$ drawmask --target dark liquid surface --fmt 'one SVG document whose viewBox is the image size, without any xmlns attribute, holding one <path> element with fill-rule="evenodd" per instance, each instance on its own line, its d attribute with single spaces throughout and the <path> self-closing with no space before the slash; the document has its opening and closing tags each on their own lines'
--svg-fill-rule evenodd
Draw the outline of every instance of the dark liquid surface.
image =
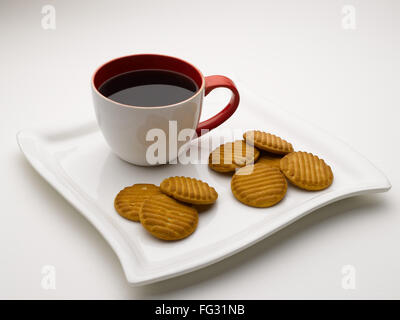
<svg viewBox="0 0 400 320">
<path fill-rule="evenodd" d="M 163 106 L 177 103 L 185 100 L 194 95 L 198 88 L 195 82 L 191 79 L 182 74 L 163 70 L 139 70 L 120 74 L 110 79 L 100 86 L 99 90 L 102 94 L 110 99 L 120 103 L 135 106 L 149 107 L 158 106 Z"/>
</svg>

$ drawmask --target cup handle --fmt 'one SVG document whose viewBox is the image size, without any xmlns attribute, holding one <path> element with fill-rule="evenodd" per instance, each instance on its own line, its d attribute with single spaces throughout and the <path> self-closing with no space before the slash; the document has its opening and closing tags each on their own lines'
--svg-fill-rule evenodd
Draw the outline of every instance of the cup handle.
<svg viewBox="0 0 400 320">
<path fill-rule="evenodd" d="M 229 102 L 224 109 L 209 119 L 199 123 L 196 132 L 198 137 L 202 135 L 202 130 L 211 130 L 217 127 L 230 118 L 237 108 L 240 100 L 240 96 L 238 91 L 233 81 L 228 78 L 224 76 L 218 75 L 211 76 L 205 77 L 205 96 L 207 96 L 210 92 L 216 88 L 220 87 L 229 88 L 232 92 L 232 96 Z"/>
</svg>

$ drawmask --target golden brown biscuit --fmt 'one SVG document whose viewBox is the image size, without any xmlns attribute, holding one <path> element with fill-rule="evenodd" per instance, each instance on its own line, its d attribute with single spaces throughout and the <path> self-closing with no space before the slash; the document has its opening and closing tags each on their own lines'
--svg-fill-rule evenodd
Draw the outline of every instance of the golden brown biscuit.
<svg viewBox="0 0 400 320">
<path fill-rule="evenodd" d="M 198 223 L 198 213 L 195 208 L 185 205 L 163 194 L 153 196 L 145 201 L 142 206 L 140 212 L 140 221 L 144 228 L 154 236 L 163 240 L 179 240 L 185 238 L 194 232 Z"/>
<path fill-rule="evenodd" d="M 325 161 L 310 153 L 304 152 L 294 152 L 287 155 L 281 159 L 280 164 L 281 170 L 288 179 L 292 183 L 298 187 L 307 190 L 321 190 L 330 186 L 333 181 L 333 174 L 330 166 L 325 163 Z"/>
<path fill-rule="evenodd" d="M 180 201 L 192 204 L 211 204 L 215 202 L 218 198 L 218 194 L 213 187 L 211 187 L 206 183 L 200 180 L 194 178 L 186 177 L 171 177 L 163 180 L 160 186 L 161 191 L 166 194 Z"/>
<path fill-rule="evenodd" d="M 280 161 L 282 157 L 282 155 L 273 154 L 271 153 L 263 152 L 260 156 L 256 163 L 261 163 L 280 169 Z"/>
<path fill-rule="evenodd" d="M 243 167 L 234 174 L 231 181 L 231 188 L 234 195 L 240 202 L 253 207 L 269 207 L 274 205 L 281 201 L 285 195 L 287 190 L 287 183 L 284 176 L 279 169 L 272 167 L 262 163 L 256 163 L 256 164 Z"/>
<path fill-rule="evenodd" d="M 237 141 L 225 143 L 226 144 L 221 145 L 211 152 L 209 158 L 209 167 L 215 171 L 220 172 L 234 172 L 236 169 L 252 163 L 258 159 L 260 152 L 253 146 L 247 144 L 241 140 L 237 140 Z"/>
<path fill-rule="evenodd" d="M 114 202 L 114 206 L 117 212 L 123 217 L 130 220 L 138 222 L 139 220 L 139 214 L 140 208 L 144 201 L 152 196 L 157 194 L 161 194 L 160 188 L 152 184 L 135 184 L 135 185 L 127 187 L 120 191 L 115 198 Z"/>
<path fill-rule="evenodd" d="M 284 155 L 294 151 L 292 144 L 275 135 L 261 131 L 255 130 L 245 132 L 243 136 L 246 142 L 258 148 L 272 153 Z"/>
</svg>

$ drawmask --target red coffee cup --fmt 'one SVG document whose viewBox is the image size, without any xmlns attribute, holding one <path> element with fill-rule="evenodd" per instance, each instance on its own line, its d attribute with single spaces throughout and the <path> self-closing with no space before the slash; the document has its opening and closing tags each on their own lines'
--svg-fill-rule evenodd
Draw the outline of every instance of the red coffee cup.
<svg viewBox="0 0 400 320">
<path fill-rule="evenodd" d="M 100 66 L 95 72 L 92 79 L 92 89 L 95 112 L 99 126 L 108 144 L 115 154 L 124 160 L 137 165 L 155 165 L 148 158 L 148 148 L 155 141 L 149 140 L 149 132 L 153 129 L 158 129 L 164 132 L 166 141 L 165 152 L 166 163 L 176 159 L 179 153 L 185 151 L 184 147 L 188 140 L 182 141 L 177 140 L 177 149 L 172 151 L 169 146 L 171 123 L 175 124 L 178 134 L 184 130 L 192 130 L 193 134 L 189 139 L 193 139 L 208 131 L 217 127 L 227 120 L 235 111 L 239 104 L 240 97 L 236 86 L 229 78 L 219 75 L 204 77 L 200 71 L 193 65 L 181 59 L 169 56 L 156 54 L 135 54 L 114 59 Z M 193 80 L 199 89 L 188 99 L 172 105 L 149 107 L 126 105 L 113 101 L 102 94 L 99 89 L 107 80 L 120 74 L 133 71 L 153 69 L 177 72 L 186 76 Z M 203 101 L 203 97 L 208 95 L 213 90 L 220 87 L 229 88 L 232 92 L 232 96 L 228 104 L 212 118 L 199 123 Z"/>
</svg>

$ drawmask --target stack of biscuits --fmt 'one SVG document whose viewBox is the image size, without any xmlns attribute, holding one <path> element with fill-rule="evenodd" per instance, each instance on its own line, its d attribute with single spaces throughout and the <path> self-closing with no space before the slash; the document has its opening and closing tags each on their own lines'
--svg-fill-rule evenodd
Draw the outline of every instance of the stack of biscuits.
<svg viewBox="0 0 400 320">
<path fill-rule="evenodd" d="M 118 193 L 114 201 L 114 206 L 117 212 L 123 217 L 130 220 L 138 222 L 152 235 L 163 240 L 179 240 L 187 237 L 193 233 L 197 227 L 198 221 L 198 210 L 192 205 L 208 205 L 213 203 L 217 200 L 218 195 L 214 188 L 203 181 L 187 177 L 171 177 L 163 180 L 159 187 L 153 184 L 136 184 L 125 188 Z"/>
<path fill-rule="evenodd" d="M 333 181 L 333 174 L 330 166 L 326 164 L 324 160 L 310 153 L 301 151 L 295 151 L 291 143 L 273 134 L 255 130 L 245 132 L 243 136 L 244 140 L 239 140 L 223 144 L 211 152 L 209 158 L 209 166 L 212 170 L 223 173 L 234 172 L 231 182 L 231 190 L 236 199 L 245 204 L 254 207 L 271 207 L 283 199 L 287 191 L 287 180 L 295 186 L 302 189 L 310 191 L 322 190 L 330 186 Z"/>
</svg>

